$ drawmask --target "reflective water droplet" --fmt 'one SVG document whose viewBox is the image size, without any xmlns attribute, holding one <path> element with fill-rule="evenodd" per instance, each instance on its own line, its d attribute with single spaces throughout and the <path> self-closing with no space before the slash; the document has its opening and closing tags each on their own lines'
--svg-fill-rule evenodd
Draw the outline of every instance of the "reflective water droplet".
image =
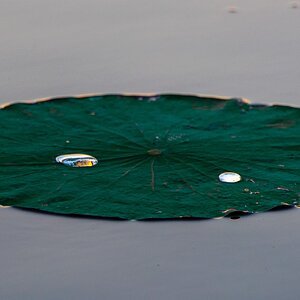
<svg viewBox="0 0 300 300">
<path fill-rule="evenodd" d="M 219 180 L 222 182 L 231 183 L 235 183 L 241 181 L 242 178 L 241 177 L 238 173 L 230 172 L 225 172 L 219 175 Z"/>
<path fill-rule="evenodd" d="M 94 157 L 89 155 L 83 154 L 64 154 L 66 155 L 61 155 L 57 157 L 56 158 L 56 162 L 61 163 L 67 166 L 74 167 L 91 167 L 97 164 L 98 162 L 98 160 Z"/>
</svg>

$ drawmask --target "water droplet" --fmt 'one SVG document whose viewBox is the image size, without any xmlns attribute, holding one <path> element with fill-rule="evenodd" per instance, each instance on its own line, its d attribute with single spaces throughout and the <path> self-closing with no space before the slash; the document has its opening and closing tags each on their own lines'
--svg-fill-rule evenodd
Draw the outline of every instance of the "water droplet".
<svg viewBox="0 0 300 300">
<path fill-rule="evenodd" d="M 151 96 L 153 97 L 149 97 L 148 101 L 151 102 L 155 101 L 159 98 L 156 96 Z"/>
<path fill-rule="evenodd" d="M 289 191 L 289 189 L 281 186 L 277 187 L 277 190 Z"/>
<path fill-rule="evenodd" d="M 248 178 L 247 181 L 253 183 L 255 183 L 254 179 L 250 178 Z"/>
<path fill-rule="evenodd" d="M 64 154 L 66 155 L 61 155 L 57 157 L 56 158 L 56 162 L 61 163 L 67 166 L 74 167 L 91 167 L 97 164 L 98 162 L 98 160 L 94 157 L 89 155 L 83 154 Z"/>
<path fill-rule="evenodd" d="M 222 182 L 231 183 L 235 183 L 241 181 L 242 178 L 241 177 L 238 173 L 230 172 L 225 172 L 219 175 L 219 180 Z"/>
</svg>

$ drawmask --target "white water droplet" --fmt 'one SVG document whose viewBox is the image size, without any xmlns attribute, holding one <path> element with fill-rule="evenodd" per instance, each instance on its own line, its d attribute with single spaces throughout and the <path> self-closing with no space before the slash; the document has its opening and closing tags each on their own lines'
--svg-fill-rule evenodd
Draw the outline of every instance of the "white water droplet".
<svg viewBox="0 0 300 300">
<path fill-rule="evenodd" d="M 159 98 L 156 96 L 151 96 L 153 97 L 149 97 L 148 100 L 149 102 L 153 102 L 157 100 Z"/>
<path fill-rule="evenodd" d="M 230 172 L 225 172 L 219 175 L 219 180 L 222 182 L 231 183 L 235 183 L 241 181 L 242 178 L 241 177 L 238 173 Z"/>
<path fill-rule="evenodd" d="M 66 155 L 61 155 L 57 157 L 56 158 L 56 162 L 61 163 L 67 166 L 74 167 L 91 167 L 97 164 L 98 162 L 98 160 L 94 157 L 89 155 L 83 154 L 64 154 Z"/>
</svg>

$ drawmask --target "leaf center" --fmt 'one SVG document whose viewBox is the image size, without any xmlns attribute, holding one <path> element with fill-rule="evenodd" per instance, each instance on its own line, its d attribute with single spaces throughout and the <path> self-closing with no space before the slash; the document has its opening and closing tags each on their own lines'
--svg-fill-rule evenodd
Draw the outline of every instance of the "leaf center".
<svg viewBox="0 0 300 300">
<path fill-rule="evenodd" d="M 147 151 L 148 154 L 152 156 L 157 156 L 161 154 L 163 152 L 159 149 L 151 149 Z"/>
</svg>

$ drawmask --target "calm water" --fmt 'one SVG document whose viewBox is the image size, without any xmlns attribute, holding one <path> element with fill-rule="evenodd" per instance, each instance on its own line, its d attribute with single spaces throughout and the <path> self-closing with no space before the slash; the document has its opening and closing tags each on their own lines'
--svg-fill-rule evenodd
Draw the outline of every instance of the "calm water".
<svg viewBox="0 0 300 300">
<path fill-rule="evenodd" d="M 252 98 L 256 102 L 278 102 L 300 105 L 300 41 L 299 37 L 300 19 L 300 9 L 291 9 L 289 1 L 271 0 L 237 0 L 233 1 L 215 0 L 204 1 L 198 0 L 179 1 L 165 0 L 113 0 L 40 0 L 19 1 L 15 0 L 0 0 L 0 102 L 58 95 L 72 95 L 80 93 L 137 92 L 180 92 L 213 94 Z M 228 7 L 232 4 L 237 5 L 237 13 L 228 13 Z"/>
<path fill-rule="evenodd" d="M 137 92 L 179 92 L 215 94 L 250 98 L 258 102 L 282 102 L 300 106 L 300 9 L 291 9 L 289 0 L 187 0 L 183 1 L 161 0 L 0 0 L 0 102 L 60 95 L 72 95 L 80 93 Z M 300 294 L 299 277 L 299 211 L 295 209 L 291 211 L 267 213 L 239 220 L 176 222 L 122 222 L 62 217 L 7 208 L 0 210 L 1 277 L 0 286 L 0 298 L 5 300 L 74 299 L 186 299 L 276 299 L 297 300 Z M 237 7 L 237 13 L 228 13 L 228 7 L 234 3 Z"/>
</svg>

